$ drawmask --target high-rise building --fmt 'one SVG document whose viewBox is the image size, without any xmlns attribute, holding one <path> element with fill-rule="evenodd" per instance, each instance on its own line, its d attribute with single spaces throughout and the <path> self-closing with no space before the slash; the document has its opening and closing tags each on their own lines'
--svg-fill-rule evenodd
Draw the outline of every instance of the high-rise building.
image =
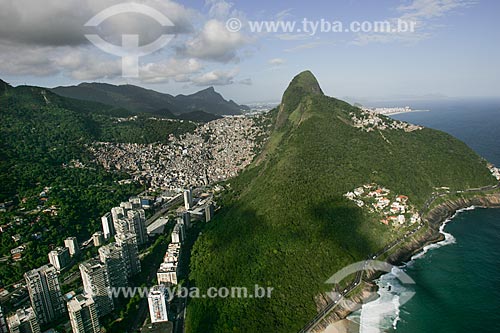
<svg viewBox="0 0 500 333">
<path fill-rule="evenodd" d="M 97 308 L 95 303 L 91 296 L 85 295 L 78 295 L 73 298 L 67 303 L 68 312 L 69 312 L 70 321 L 73 333 L 101 333 L 100 325 L 97 312 Z"/>
<path fill-rule="evenodd" d="M 172 243 L 168 245 L 168 249 L 164 256 L 164 258 L 163 262 L 166 263 L 177 263 L 180 261 L 181 255 L 181 244 L 179 243 Z"/>
<path fill-rule="evenodd" d="M 190 212 L 183 212 L 182 215 L 182 219 L 184 224 L 187 230 L 188 229 L 191 227 L 191 216 Z"/>
<path fill-rule="evenodd" d="M 183 194 L 184 198 L 184 205 L 186 210 L 188 210 L 192 208 L 193 206 L 193 200 L 192 189 L 190 188 L 186 190 L 185 189 Z"/>
<path fill-rule="evenodd" d="M 123 252 L 123 256 L 125 260 L 125 266 L 127 273 L 128 277 L 135 275 L 141 271 L 141 266 L 138 254 L 138 249 L 136 235 L 132 233 L 128 232 L 124 234 L 117 234 L 115 238 L 118 245 L 122 248 Z"/>
<path fill-rule="evenodd" d="M 113 300 L 110 291 L 110 283 L 107 272 L 106 266 L 102 263 L 95 259 L 92 259 L 83 263 L 79 266 L 83 283 L 85 294 L 90 295 L 93 299 L 96 305 L 98 317 L 101 317 L 108 314 L 113 311 L 114 307 Z"/>
<path fill-rule="evenodd" d="M 164 257 L 164 260 L 157 272 L 157 279 L 159 285 L 174 285 L 178 284 L 178 266 L 181 255 L 181 243 L 172 243 L 168 245 L 168 249 Z"/>
<path fill-rule="evenodd" d="M 50 251 L 48 256 L 49 260 L 50 263 L 55 267 L 57 271 L 60 271 L 67 266 L 70 262 L 70 256 L 69 249 L 66 247 L 57 247 L 52 251 Z"/>
<path fill-rule="evenodd" d="M 210 222 L 212 219 L 214 215 L 214 205 L 211 203 L 205 207 L 205 222 Z"/>
<path fill-rule="evenodd" d="M 102 229 L 105 240 L 109 240 L 112 236 L 114 236 L 116 232 L 115 232 L 112 215 L 108 212 L 103 216 L 101 218 Z"/>
<path fill-rule="evenodd" d="M 116 234 L 117 235 L 119 235 L 127 233 L 129 230 L 129 221 L 128 219 L 124 217 L 125 218 L 120 218 L 114 221 L 114 226 Z"/>
<path fill-rule="evenodd" d="M 92 235 L 93 243 L 95 247 L 99 247 L 103 245 L 104 243 L 104 237 L 102 232 L 98 231 Z"/>
<path fill-rule="evenodd" d="M 154 286 L 150 291 L 148 295 L 148 300 L 151 323 L 165 322 L 168 321 L 168 292 L 165 286 L 160 285 L 158 286 Z"/>
<path fill-rule="evenodd" d="M 132 209 L 141 209 L 142 207 L 141 198 L 139 197 L 132 197 L 128 199 L 130 200 L 129 201 L 132 205 Z"/>
<path fill-rule="evenodd" d="M 169 286 L 178 284 L 178 262 L 174 262 L 166 263 L 165 262 L 160 265 L 160 267 L 157 272 L 157 280 L 159 285 L 165 285 Z"/>
<path fill-rule="evenodd" d="M 145 213 L 143 209 L 139 209 L 137 210 L 129 210 L 127 213 L 128 226 L 128 230 L 136 235 L 137 240 L 137 244 L 140 245 L 147 243 L 147 235 Z"/>
<path fill-rule="evenodd" d="M 172 243 L 183 243 L 185 238 L 185 234 L 184 225 L 183 223 L 177 223 L 174 227 L 174 228 L 171 235 Z"/>
<path fill-rule="evenodd" d="M 7 326 L 7 324 L 3 311 L 2 307 L 0 305 L 0 333 L 9 333 Z"/>
<path fill-rule="evenodd" d="M 77 237 L 70 237 L 66 239 L 65 239 L 64 243 L 67 248 L 69 249 L 69 253 L 71 257 L 75 256 L 75 255 L 79 254 L 80 251 L 77 239 L 75 238 Z"/>
<path fill-rule="evenodd" d="M 40 327 L 35 314 L 34 310 L 30 307 L 25 309 L 18 309 L 15 314 L 7 318 L 8 327 L 11 333 L 41 333 Z M 8 332 L 7 330 L 1 332 Z"/>
<path fill-rule="evenodd" d="M 117 220 L 121 219 L 125 216 L 125 212 L 123 208 L 121 207 L 113 207 L 111 210 L 111 214 L 113 223 L 116 223 Z M 115 229 L 116 231 L 116 228 Z"/>
<path fill-rule="evenodd" d="M 125 215 L 127 211 L 133 209 L 133 205 L 132 202 L 121 202 L 120 205 L 121 208 L 123 208 L 125 213 L 124 213 Z"/>
<path fill-rule="evenodd" d="M 109 279 L 111 287 L 117 288 L 122 287 L 126 287 L 128 284 L 127 273 L 124 255 L 122 247 L 114 242 L 99 248 L 99 257 L 101 262 L 105 264 Z"/>
<path fill-rule="evenodd" d="M 57 272 L 54 266 L 49 264 L 27 272 L 24 275 L 27 285 L 27 287 L 31 301 L 32 307 L 40 324 L 46 324 L 62 316 L 66 313 L 66 309 L 60 287 Z"/>
<path fill-rule="evenodd" d="M 176 220 L 176 225 L 179 225 L 179 229 L 180 233 L 181 243 L 185 240 L 186 240 L 186 226 L 182 217 L 178 217 Z"/>
</svg>

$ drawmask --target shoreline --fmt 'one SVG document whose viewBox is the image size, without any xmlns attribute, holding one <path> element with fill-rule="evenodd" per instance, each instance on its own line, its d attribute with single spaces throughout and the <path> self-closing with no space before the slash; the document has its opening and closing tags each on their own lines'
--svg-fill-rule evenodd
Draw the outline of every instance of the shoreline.
<svg viewBox="0 0 500 333">
<path fill-rule="evenodd" d="M 444 228 L 461 212 L 480 208 L 500 208 L 500 192 L 497 192 L 489 194 L 467 198 L 460 198 L 453 200 L 448 200 L 438 205 L 428 212 L 424 220 L 428 223 L 429 229 L 426 233 L 410 241 L 388 257 L 385 261 L 395 266 L 403 267 L 413 260 L 425 255 L 431 246 L 446 240 L 444 232 Z M 311 331 L 317 333 L 330 333 L 334 332 L 359 333 L 359 324 L 352 321 L 346 318 L 354 312 L 360 309 L 363 304 L 366 304 L 378 299 L 378 296 L 374 299 L 372 294 L 367 295 L 363 287 L 363 291 L 350 297 L 349 299 L 354 298 L 358 303 L 356 308 L 348 307 L 335 310 Z M 368 272 L 369 288 L 378 293 L 378 287 L 373 281 L 388 273 L 372 272 Z"/>
<path fill-rule="evenodd" d="M 404 111 L 391 113 L 385 114 L 379 114 L 381 115 L 390 116 L 402 114 L 408 114 L 424 112 L 429 112 L 432 110 L 414 110 L 410 111 Z"/>
</svg>

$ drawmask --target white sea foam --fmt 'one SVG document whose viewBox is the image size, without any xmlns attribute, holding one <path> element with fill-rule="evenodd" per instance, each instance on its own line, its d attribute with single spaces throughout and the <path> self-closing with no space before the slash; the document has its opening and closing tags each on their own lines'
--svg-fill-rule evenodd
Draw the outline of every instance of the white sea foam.
<svg viewBox="0 0 500 333">
<path fill-rule="evenodd" d="M 397 330 L 397 325 L 400 319 L 400 296 L 406 292 L 410 292 L 409 286 L 403 285 L 397 277 L 397 268 L 382 276 L 376 281 L 378 288 L 378 292 L 379 298 L 362 306 L 361 310 L 349 316 L 349 319 L 360 323 L 360 333 L 377 333 L 384 332 L 392 328 Z M 456 240 L 454 236 L 444 231 L 446 225 L 460 213 L 466 211 L 476 209 L 472 206 L 464 209 L 459 210 L 451 217 L 442 223 L 440 227 L 440 233 L 444 235 L 445 239 L 437 243 L 428 245 L 423 248 L 421 252 L 413 256 L 409 262 L 401 267 L 403 269 L 408 266 L 412 265 L 414 261 L 422 257 L 431 250 L 456 243 Z"/>
<path fill-rule="evenodd" d="M 377 281 L 379 298 L 372 302 L 363 305 L 361 310 L 348 318 L 354 321 L 359 322 L 360 326 L 360 333 L 376 333 L 387 330 L 391 328 L 395 328 L 400 319 L 400 297 L 406 293 L 411 292 L 409 288 L 401 283 L 398 277 L 398 272 L 400 269 L 395 267 L 391 272 L 380 277 Z"/>
</svg>

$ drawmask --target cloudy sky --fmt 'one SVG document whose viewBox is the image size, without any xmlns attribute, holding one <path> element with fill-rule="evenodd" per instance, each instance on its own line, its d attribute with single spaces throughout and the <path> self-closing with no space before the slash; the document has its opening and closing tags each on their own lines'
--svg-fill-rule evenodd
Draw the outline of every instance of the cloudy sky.
<svg viewBox="0 0 500 333">
<path fill-rule="evenodd" d="M 278 100 L 292 76 L 305 69 L 313 70 L 327 95 L 365 99 L 390 99 L 439 94 L 450 96 L 500 96 L 500 22 L 497 18 L 500 8 L 500 2 L 495 0 L 340 0 L 279 1 L 207 0 L 144 0 L 136 2 L 155 9 L 170 20 L 171 26 L 162 27 L 155 19 L 139 13 L 124 13 L 108 18 L 97 27 L 84 26 L 92 17 L 111 6 L 130 2 L 115 0 L 0 0 L 0 78 L 14 85 L 25 84 L 51 87 L 91 81 L 134 84 L 172 94 L 191 93 L 212 85 L 227 97 L 242 102 Z M 172 40 L 160 50 L 140 58 L 138 78 L 123 78 L 121 57 L 108 54 L 89 42 L 85 34 L 96 34 L 109 43 L 121 45 L 123 34 L 137 34 L 141 45 L 152 43 L 162 34 L 173 35 Z M 354 21 L 387 21 L 395 24 L 398 19 L 415 23 L 415 32 L 325 32 L 299 31 L 304 18 L 313 23 L 338 21 L 347 26 Z M 252 31 L 250 24 L 261 21 L 281 21 L 296 22 L 295 31 Z M 228 28 L 227 21 L 241 22 L 241 30 Z"/>
</svg>

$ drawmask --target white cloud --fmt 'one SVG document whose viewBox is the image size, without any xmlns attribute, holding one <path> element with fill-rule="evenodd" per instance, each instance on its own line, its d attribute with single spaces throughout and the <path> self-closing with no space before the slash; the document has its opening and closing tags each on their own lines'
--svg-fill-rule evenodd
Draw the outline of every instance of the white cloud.
<svg viewBox="0 0 500 333">
<path fill-rule="evenodd" d="M 173 78 L 177 82 L 189 82 L 191 75 L 199 72 L 203 67 L 199 61 L 195 59 L 182 59 L 172 58 L 162 62 L 150 63 L 142 66 L 140 70 L 140 77 L 143 82 L 152 83 L 159 83 L 166 82 Z"/>
<path fill-rule="evenodd" d="M 51 49 L 47 47 L 37 47 L 27 48 L 29 47 L 20 48 L 19 45 L 7 43 L 8 44 L 0 44 L 0 73 L 12 75 L 24 75 L 45 76 L 57 74 L 58 70 L 49 58 L 51 53 Z"/>
<path fill-rule="evenodd" d="M 252 85 L 253 83 L 252 79 L 250 78 L 247 78 L 243 79 L 237 82 L 240 84 L 245 85 Z"/>
<path fill-rule="evenodd" d="M 205 3 L 209 8 L 208 11 L 209 17 L 221 20 L 225 20 L 229 18 L 235 18 L 244 19 L 244 14 L 240 11 L 236 10 L 234 7 L 234 3 L 223 0 L 206 0 Z"/>
<path fill-rule="evenodd" d="M 275 15 L 277 21 L 278 20 L 285 20 L 293 17 L 293 15 L 291 14 L 293 10 L 293 8 L 290 8 L 283 10 L 279 12 Z"/>
<path fill-rule="evenodd" d="M 113 5 L 124 2 L 121 0 L 44 0 L 41 6 L 39 0 L 0 0 L 0 72 L 11 75 L 44 76 L 60 75 L 77 80 L 118 79 L 122 74 L 121 59 L 103 52 L 88 42 L 84 35 L 88 33 L 97 33 L 104 39 L 117 45 L 121 43 L 121 35 L 128 33 L 139 34 L 141 45 L 153 41 L 164 32 L 157 22 L 143 15 L 131 14 L 118 15 L 102 24 L 98 30 L 83 26 L 87 21 L 100 11 Z M 241 33 L 230 33 L 225 26 L 225 16 L 238 17 L 244 21 L 244 14 L 234 8 L 233 3 L 223 0 L 206 0 L 208 13 L 203 14 L 171 0 L 141 0 L 140 2 L 158 10 L 174 22 L 177 27 L 168 33 L 176 33 L 176 38 L 164 49 L 150 56 L 140 58 L 140 81 L 153 84 L 171 81 L 188 83 L 194 85 L 204 85 L 251 84 L 251 78 L 237 80 L 238 69 L 227 70 L 223 68 L 202 73 L 208 62 L 218 62 L 227 63 L 239 61 L 240 56 L 245 57 L 245 51 L 249 50 L 248 45 L 255 40 Z"/>
<path fill-rule="evenodd" d="M 89 30 L 83 26 L 86 22 L 103 9 L 124 2 L 119 0 L 44 0 L 42 5 L 39 0 L 0 0 L 0 40 L 35 45 L 60 46 L 73 46 L 89 43 L 83 35 Z M 155 21 L 136 14 L 122 14 L 108 19 L 100 28 L 100 33 L 108 37 L 120 38 L 125 33 L 133 31 L 148 43 L 157 38 L 163 30 Z M 176 26 L 173 31 L 177 33 L 185 33 L 193 30 L 191 22 L 197 15 L 195 11 L 189 9 L 173 1 L 145 0 L 140 2 L 155 8 L 173 21 Z"/>
<path fill-rule="evenodd" d="M 208 60 L 226 63 L 232 61 L 238 61 L 238 56 L 237 51 L 242 47 L 248 44 L 251 40 L 239 32 L 231 32 L 227 30 L 224 23 L 214 19 L 210 19 L 204 26 L 201 32 L 194 38 L 186 42 L 185 46 L 180 49 L 180 54 L 184 54 L 191 57 Z"/>
<path fill-rule="evenodd" d="M 276 38 L 280 40 L 287 41 L 306 40 L 311 39 L 311 35 L 307 34 L 294 34 L 288 33 L 286 34 L 279 34 L 275 35 Z"/>
<path fill-rule="evenodd" d="M 269 59 L 269 64 L 270 64 L 274 66 L 278 66 L 283 65 L 286 61 L 285 59 L 279 58 Z"/>
<path fill-rule="evenodd" d="M 475 4 L 479 1 L 473 0 L 413 0 L 410 4 L 406 5 L 402 5 L 397 9 L 404 14 L 401 18 L 412 18 L 416 20 L 428 19 L 442 16 L 454 9 L 462 7 L 467 7 Z"/>
<path fill-rule="evenodd" d="M 236 68 L 228 71 L 220 70 L 216 70 L 205 73 L 199 76 L 192 79 L 193 84 L 199 86 L 214 86 L 229 85 L 234 83 L 234 79 L 237 74 L 240 71 Z"/>
<path fill-rule="evenodd" d="M 457 9 L 471 6 L 477 4 L 478 0 L 412 0 L 409 4 L 400 6 L 396 9 L 402 14 L 398 17 L 387 19 L 393 27 L 397 26 L 397 21 L 404 21 L 415 25 L 415 31 L 403 32 L 369 33 L 358 33 L 353 43 L 357 45 L 363 45 L 374 42 L 385 43 L 397 41 L 396 42 L 414 43 L 429 38 L 432 34 L 433 30 L 437 27 L 432 20 L 444 16 Z"/>
<path fill-rule="evenodd" d="M 79 81 L 86 81 L 106 78 L 113 79 L 121 77 L 122 73 L 121 58 L 109 57 L 104 54 L 89 47 L 83 48 L 59 47 L 32 47 L 16 45 L 9 47 L 0 44 L 0 54 L 4 60 L 0 62 L 0 72 L 7 74 L 16 75 L 47 76 L 61 74 Z M 148 83 L 160 83 L 172 80 L 179 82 L 189 82 L 192 76 L 198 73 L 204 68 L 200 61 L 190 58 L 186 59 L 168 58 L 167 59 L 140 65 L 139 71 L 140 75 L 140 81 Z"/>
<path fill-rule="evenodd" d="M 58 52 L 55 52 L 52 57 L 52 64 L 57 70 L 74 79 L 82 81 L 101 79 L 103 78 L 112 79 L 121 76 L 122 70 L 121 61 L 117 59 L 105 56 L 99 52 L 95 53 L 87 48 L 83 49 L 73 49 L 65 47 Z"/>
<path fill-rule="evenodd" d="M 295 52 L 305 50 L 312 49 L 325 45 L 332 45 L 335 43 L 333 42 L 315 41 L 316 42 L 305 43 L 285 50 L 285 52 Z"/>
</svg>

